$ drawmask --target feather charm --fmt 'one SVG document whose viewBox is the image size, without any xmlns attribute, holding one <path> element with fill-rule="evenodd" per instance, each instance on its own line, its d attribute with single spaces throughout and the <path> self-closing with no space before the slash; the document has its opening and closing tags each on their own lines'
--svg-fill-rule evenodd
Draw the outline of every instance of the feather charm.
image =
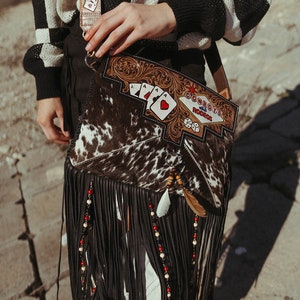
<svg viewBox="0 0 300 300">
<path fill-rule="evenodd" d="M 158 218 L 162 217 L 167 214 L 168 211 L 171 204 L 170 197 L 169 198 L 168 187 L 165 192 L 163 194 L 161 198 L 157 207 L 156 214 Z"/>
<path fill-rule="evenodd" d="M 184 187 L 183 181 L 178 173 L 176 173 L 175 176 L 177 184 L 182 190 L 183 193 L 186 201 L 189 206 L 195 214 L 200 216 L 201 217 L 206 217 L 206 212 L 205 208 L 201 205 L 195 196 L 188 190 Z"/>
<path fill-rule="evenodd" d="M 171 204 L 170 198 L 169 195 L 169 188 L 170 188 L 174 185 L 175 173 L 176 169 L 172 168 L 168 177 L 166 184 L 166 190 L 162 196 L 157 207 L 156 214 L 159 218 L 167 214 L 168 211 Z"/>
<path fill-rule="evenodd" d="M 181 177 L 177 172 L 175 168 L 172 168 L 166 184 L 166 189 L 161 198 L 159 202 L 156 210 L 156 214 L 159 218 L 164 216 L 168 213 L 171 203 L 170 197 L 169 194 L 169 189 L 174 186 L 174 185 L 176 181 L 176 186 L 182 190 L 185 199 L 187 203 L 193 212 L 197 215 L 201 217 L 206 217 L 206 212 L 205 208 L 201 205 L 197 199 L 184 185 L 183 181 Z"/>
<path fill-rule="evenodd" d="M 185 188 L 182 188 L 182 189 L 185 199 L 187 202 L 189 206 L 193 211 L 195 214 L 200 216 L 201 217 L 206 217 L 206 212 L 205 208 L 201 205 L 192 193 Z"/>
</svg>

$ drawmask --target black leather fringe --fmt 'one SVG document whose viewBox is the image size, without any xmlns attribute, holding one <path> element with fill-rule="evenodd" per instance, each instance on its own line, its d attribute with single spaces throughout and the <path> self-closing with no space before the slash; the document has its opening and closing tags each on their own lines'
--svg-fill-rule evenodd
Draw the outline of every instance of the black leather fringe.
<svg viewBox="0 0 300 300">
<path fill-rule="evenodd" d="M 65 175 L 64 198 L 65 202 L 71 286 L 73 299 L 106 299 L 121 300 L 125 299 L 124 291 L 128 291 L 130 300 L 146 300 L 145 272 L 145 254 L 146 252 L 154 269 L 160 281 L 162 295 L 161 299 L 168 299 L 165 274 L 157 246 L 157 240 L 153 231 L 153 220 L 149 206 L 151 203 L 155 209 L 162 194 L 160 194 L 81 171 L 73 167 L 67 158 L 65 166 Z M 194 228 L 194 215 L 182 197 L 172 198 L 172 203 L 170 211 L 167 215 L 154 221 L 160 230 L 160 238 L 166 252 L 166 263 L 169 267 L 170 279 L 168 283 L 172 291 L 172 299 L 180 300 L 197 299 L 209 299 L 212 294 L 218 252 L 222 237 L 225 216 L 219 216 L 209 215 L 204 219 L 199 219 L 198 229 L 199 235 L 197 250 L 197 261 L 195 267 L 192 263 L 193 249 L 192 245 Z M 91 182 L 93 186 L 94 197 L 92 205 L 93 213 L 91 222 L 93 228 L 89 231 L 87 249 L 88 263 L 85 274 L 87 291 L 92 287 L 92 276 L 96 284 L 96 288 L 93 295 L 82 288 L 80 259 L 78 248 L 83 226 L 87 195 Z"/>
</svg>

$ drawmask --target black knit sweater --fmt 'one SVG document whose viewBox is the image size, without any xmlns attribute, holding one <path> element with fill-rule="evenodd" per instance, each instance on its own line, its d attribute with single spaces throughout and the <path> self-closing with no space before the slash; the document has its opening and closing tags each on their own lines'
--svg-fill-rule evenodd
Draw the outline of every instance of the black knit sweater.
<svg viewBox="0 0 300 300">
<path fill-rule="evenodd" d="M 166 1 L 172 9 L 176 18 L 177 24 L 177 40 L 179 44 L 179 48 L 207 48 L 210 44 L 211 40 L 217 40 L 223 38 L 230 43 L 236 45 L 240 45 L 251 39 L 255 31 L 255 28 L 267 11 L 270 5 L 271 0 L 168 0 Z M 36 81 L 37 91 L 37 100 L 41 99 L 60 96 L 60 86 L 59 81 L 63 55 L 63 41 L 68 32 L 63 25 L 71 23 L 78 15 L 78 1 L 64 0 L 32 0 L 34 11 L 36 34 L 36 44 L 29 49 L 25 55 L 24 60 L 24 69 L 35 76 Z M 108 10 L 119 4 L 120 0 L 107 0 L 102 4 L 106 5 L 105 9 Z M 149 4 L 148 0 L 144 2 Z"/>
</svg>

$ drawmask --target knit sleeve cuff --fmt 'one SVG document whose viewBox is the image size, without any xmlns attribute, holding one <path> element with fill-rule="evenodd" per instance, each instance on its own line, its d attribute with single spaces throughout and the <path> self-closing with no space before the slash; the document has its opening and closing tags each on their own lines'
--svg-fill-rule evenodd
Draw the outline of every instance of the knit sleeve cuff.
<svg viewBox="0 0 300 300">
<path fill-rule="evenodd" d="M 226 19 L 226 14 L 224 5 L 222 1 L 212 0 L 208 1 L 202 0 L 166 0 L 166 1 L 173 11 L 176 19 L 177 25 L 177 31 L 179 35 L 190 32 L 200 32 L 216 40 L 222 38 L 225 29 Z"/>
<path fill-rule="evenodd" d="M 192 29 L 191 14 L 192 14 L 188 6 L 181 4 L 183 3 L 179 0 L 168 0 L 166 1 L 173 11 L 174 14 L 176 19 L 177 25 L 177 32 L 180 33 L 189 31 L 189 29 Z M 185 1 L 183 0 L 183 2 L 187 2 Z"/>
<path fill-rule="evenodd" d="M 34 74 L 35 79 L 36 83 L 37 95 L 37 100 L 38 100 L 55 97 L 60 97 L 61 95 L 60 80 L 61 68 L 53 67 L 54 68 L 49 68 L 42 70 L 36 74 Z"/>
</svg>

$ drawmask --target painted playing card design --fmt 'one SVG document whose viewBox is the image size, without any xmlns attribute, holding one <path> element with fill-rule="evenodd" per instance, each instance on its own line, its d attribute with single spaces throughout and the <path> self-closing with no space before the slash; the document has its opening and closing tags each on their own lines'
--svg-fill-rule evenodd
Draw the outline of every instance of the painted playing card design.
<svg viewBox="0 0 300 300">
<path fill-rule="evenodd" d="M 132 96 L 139 97 L 140 93 L 141 85 L 143 84 L 137 83 L 131 83 L 129 87 L 130 89 L 130 95 Z"/>
<path fill-rule="evenodd" d="M 152 91 L 154 87 L 155 86 L 145 83 L 144 82 L 141 86 L 139 97 L 141 99 L 149 101 L 148 100 L 149 96 L 150 96 Z"/>
<path fill-rule="evenodd" d="M 224 136 L 224 130 L 233 133 L 235 128 L 238 108 L 235 104 L 216 93 L 200 83 L 194 81 L 175 71 L 151 61 L 138 57 L 120 54 L 108 58 L 103 75 L 104 78 L 120 82 L 120 93 L 127 97 L 135 100 L 140 103 L 142 117 L 161 125 L 163 129 L 162 138 L 176 145 L 182 145 L 185 136 L 195 138 L 201 141 L 205 141 L 207 132 L 221 138 Z M 129 104 L 128 108 L 129 110 L 133 107 Z"/>
<path fill-rule="evenodd" d="M 165 92 L 166 93 L 163 93 L 151 107 L 151 110 L 158 116 L 160 120 L 164 120 L 172 111 L 176 106 L 177 104 L 175 100 L 171 97 L 169 93 Z"/>
<path fill-rule="evenodd" d="M 147 105 L 146 109 L 150 109 L 151 105 L 162 95 L 164 91 L 160 87 L 156 86 L 152 91 L 147 101 Z"/>
</svg>

